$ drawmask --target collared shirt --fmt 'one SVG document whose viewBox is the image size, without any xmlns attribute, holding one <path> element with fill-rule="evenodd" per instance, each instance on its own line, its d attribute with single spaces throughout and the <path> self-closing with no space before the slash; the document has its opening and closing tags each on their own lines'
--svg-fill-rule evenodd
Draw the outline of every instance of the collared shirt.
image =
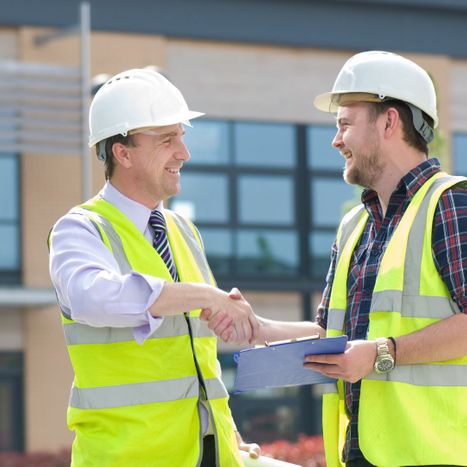
<svg viewBox="0 0 467 467">
<path fill-rule="evenodd" d="M 347 283 L 347 294 L 348 300 L 345 325 L 346 334 L 350 340 L 366 339 L 368 328 L 371 299 L 380 263 L 389 241 L 408 205 L 417 191 L 431 176 L 440 171 L 439 161 L 435 159 L 426 160 L 404 176 L 391 196 L 384 219 L 382 215 L 382 209 L 376 191 L 366 189 L 362 194 L 362 201 L 369 215 L 368 221 L 351 258 Z M 437 270 L 447 286 L 452 297 L 462 312 L 467 313 L 467 189 L 455 187 L 444 192 L 440 198 L 435 213 L 432 236 L 432 247 L 434 260 Z M 358 444 L 358 413 L 361 381 L 354 384 L 344 383 L 345 406 L 350 419 L 343 455 L 344 462 L 363 457 Z M 321 327 L 326 328 L 331 289 L 336 266 L 337 247 L 334 242 L 331 257 L 331 263 L 321 304 L 318 309 L 317 322 Z"/>
<path fill-rule="evenodd" d="M 148 311 L 149 307 L 159 297 L 165 281 L 160 278 L 134 272 L 123 275 L 113 255 L 102 241 L 99 233 L 93 223 L 84 215 L 71 212 L 62 217 L 55 225 L 52 233 L 49 265 L 52 282 L 55 288 L 60 306 L 63 312 L 77 322 L 96 327 L 131 327 L 136 341 L 141 344 L 160 326 L 163 318 L 155 318 Z M 153 233 L 148 223 L 151 210 L 143 205 L 127 198 L 108 182 L 98 195 L 116 207 L 132 222 L 151 244 L 153 239 Z M 162 203 L 156 209 L 163 210 Z"/>
</svg>

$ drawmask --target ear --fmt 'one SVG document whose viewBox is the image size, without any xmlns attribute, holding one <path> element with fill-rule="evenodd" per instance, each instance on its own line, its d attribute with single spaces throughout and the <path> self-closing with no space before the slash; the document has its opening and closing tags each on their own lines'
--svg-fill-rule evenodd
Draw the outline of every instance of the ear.
<svg viewBox="0 0 467 467">
<path fill-rule="evenodd" d="M 132 166 L 131 155 L 130 151 L 129 151 L 127 146 L 126 146 L 121 143 L 114 143 L 112 146 L 112 152 L 116 162 L 120 165 L 125 168 L 129 168 Z"/>
<path fill-rule="evenodd" d="M 400 118 L 399 113 L 394 107 L 390 107 L 384 114 L 385 118 L 384 125 L 385 125 L 384 130 L 384 137 L 388 138 L 392 137 L 396 132 L 400 125 Z"/>
</svg>

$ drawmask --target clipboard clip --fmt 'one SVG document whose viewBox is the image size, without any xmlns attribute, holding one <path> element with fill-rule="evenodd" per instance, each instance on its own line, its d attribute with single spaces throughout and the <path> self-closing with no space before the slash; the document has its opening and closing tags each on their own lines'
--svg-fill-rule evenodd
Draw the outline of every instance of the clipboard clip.
<svg viewBox="0 0 467 467">
<path fill-rule="evenodd" d="M 315 335 L 308 336 L 295 338 L 276 341 L 271 342 L 267 341 L 265 341 L 264 345 L 265 347 L 269 347 L 282 344 L 287 344 L 295 342 L 305 341 L 312 340 L 316 340 L 320 339 L 320 335 L 319 334 L 315 334 Z"/>
</svg>

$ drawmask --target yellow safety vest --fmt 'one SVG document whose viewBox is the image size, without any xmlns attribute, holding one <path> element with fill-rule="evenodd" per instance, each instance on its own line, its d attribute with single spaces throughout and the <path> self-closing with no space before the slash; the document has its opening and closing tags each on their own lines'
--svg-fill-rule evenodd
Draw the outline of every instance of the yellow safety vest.
<svg viewBox="0 0 467 467">
<path fill-rule="evenodd" d="M 395 369 L 386 375 L 371 373 L 362 380 L 359 411 L 359 446 L 366 459 L 376 466 L 405 466 L 442 464 L 467 466 L 467 356 L 456 359 L 412 365 L 396 365 Z M 440 172 L 429 179 L 415 194 L 388 244 L 380 265 L 370 306 L 368 339 L 409 334 L 460 312 L 459 308 L 451 298 L 446 285 L 440 276 L 433 261 L 431 240 L 434 215 L 441 194 L 447 189 L 466 180 L 462 177 L 452 177 Z M 344 333 L 345 314 L 347 310 L 347 278 L 351 257 L 368 219 L 368 215 L 363 206 L 358 206 L 344 217 L 338 232 L 338 255 L 329 308 L 327 336 L 336 336 Z M 342 380 L 333 385 L 328 385 L 323 398 L 323 428 L 327 465 L 331 467 L 342 465 L 340 461 L 348 420 L 345 413 Z"/>
<path fill-rule="evenodd" d="M 198 399 L 202 399 L 208 411 L 215 438 L 217 467 L 243 466 L 238 450 L 228 403 L 228 394 L 217 373 L 217 341 L 215 336 L 199 318 L 200 310 L 193 310 L 188 313 L 165 317 L 161 326 L 142 345 L 136 344 L 130 328 L 92 327 L 62 317 L 66 341 L 75 375 L 68 412 L 68 425 L 76 434 L 72 452 L 72 467 L 180 466 L 193 467 L 199 465 L 202 457 L 202 437 L 198 409 Z M 116 208 L 101 198 L 97 197 L 74 209 L 89 217 L 98 229 L 103 242 L 112 252 L 123 274 L 135 271 L 173 281 L 165 263 L 133 223 Z M 198 233 L 193 225 L 175 213 L 165 210 L 169 241 L 181 282 L 202 282 L 215 285 Z"/>
</svg>

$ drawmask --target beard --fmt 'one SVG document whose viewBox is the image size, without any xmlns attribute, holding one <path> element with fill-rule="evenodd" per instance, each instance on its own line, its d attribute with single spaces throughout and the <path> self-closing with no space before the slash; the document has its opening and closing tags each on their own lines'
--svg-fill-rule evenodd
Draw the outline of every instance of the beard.
<svg viewBox="0 0 467 467">
<path fill-rule="evenodd" d="M 345 167 L 343 176 L 346 183 L 359 185 L 365 188 L 374 188 L 376 182 L 380 177 L 383 172 L 384 166 L 384 162 L 380 154 L 379 148 L 377 144 L 373 144 L 371 148 L 366 152 L 352 151 L 348 150 L 344 151 L 352 155 L 351 166 Z"/>
</svg>

